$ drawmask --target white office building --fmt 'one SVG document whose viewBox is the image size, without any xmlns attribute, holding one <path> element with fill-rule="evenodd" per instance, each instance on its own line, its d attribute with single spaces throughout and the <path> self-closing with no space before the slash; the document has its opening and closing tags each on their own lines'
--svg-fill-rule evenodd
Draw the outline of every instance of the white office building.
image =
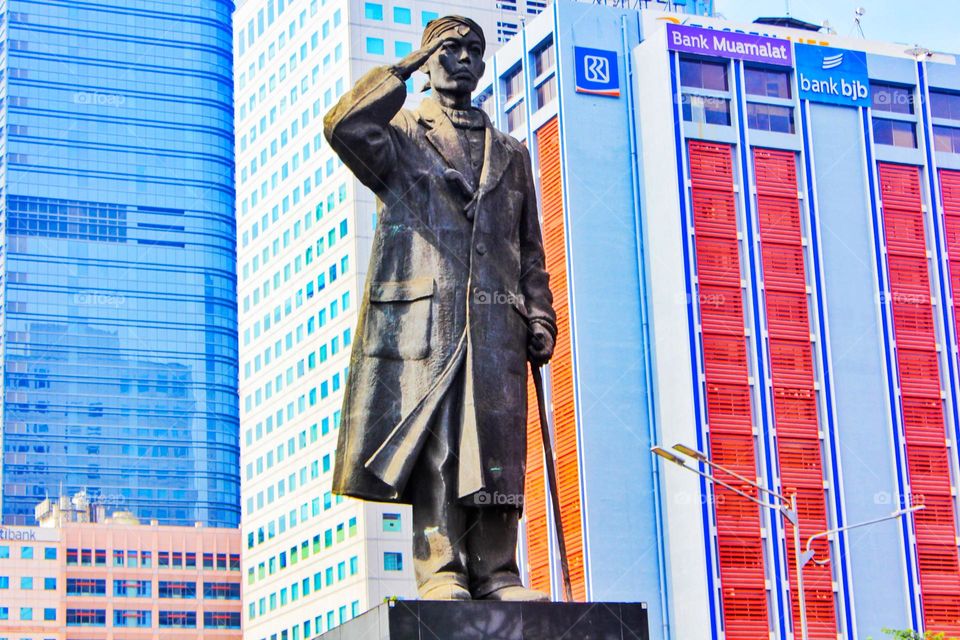
<svg viewBox="0 0 960 640">
<path fill-rule="evenodd" d="M 488 35 L 488 52 L 517 32 L 524 17 L 539 13 L 547 3 L 536 0 L 430 1 L 402 0 L 242 0 L 235 11 L 235 76 L 241 428 L 244 636 L 251 640 L 306 640 L 357 615 L 389 597 L 415 597 L 409 525 L 409 507 L 359 502 L 333 496 L 330 489 L 342 395 L 376 215 L 374 198 L 339 161 L 322 137 L 322 117 L 340 95 L 371 67 L 398 59 L 418 46 L 423 25 L 440 14 L 466 14 L 479 21 Z M 418 89 L 424 78 L 413 78 L 411 88 Z"/>
</svg>

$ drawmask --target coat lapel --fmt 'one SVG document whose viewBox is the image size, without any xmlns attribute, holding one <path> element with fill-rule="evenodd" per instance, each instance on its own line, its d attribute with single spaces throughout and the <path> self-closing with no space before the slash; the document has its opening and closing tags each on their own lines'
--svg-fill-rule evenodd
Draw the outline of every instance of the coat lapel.
<svg viewBox="0 0 960 640">
<path fill-rule="evenodd" d="M 455 128 L 449 118 L 445 115 L 436 102 L 429 98 L 423 100 L 418 112 L 420 121 L 428 128 L 425 134 L 428 141 L 444 159 L 449 166 L 459 172 L 465 177 L 470 175 L 470 164 L 469 159 Z"/>
<path fill-rule="evenodd" d="M 490 120 L 486 117 L 486 129 L 483 168 L 481 173 L 479 189 L 481 193 L 487 193 L 494 189 L 502 177 L 510 161 L 511 157 L 507 144 L 503 139 L 504 135 L 495 128 Z"/>
</svg>

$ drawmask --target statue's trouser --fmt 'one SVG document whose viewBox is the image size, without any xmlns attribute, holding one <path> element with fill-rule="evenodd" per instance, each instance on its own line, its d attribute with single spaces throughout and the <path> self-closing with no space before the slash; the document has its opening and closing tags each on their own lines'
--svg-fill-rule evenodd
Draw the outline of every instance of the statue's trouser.
<svg viewBox="0 0 960 640">
<path fill-rule="evenodd" d="M 429 597 L 429 592 L 439 587 L 456 586 L 469 590 L 473 598 L 480 599 L 500 588 L 522 585 L 515 556 L 520 512 L 518 508 L 494 506 L 477 507 L 465 506 L 458 500 L 457 481 L 458 472 L 456 450 L 462 406 L 463 376 L 462 370 L 438 408 L 429 428 L 429 434 L 406 486 L 404 500 L 413 506 L 413 548 L 415 572 L 420 595 Z"/>
</svg>

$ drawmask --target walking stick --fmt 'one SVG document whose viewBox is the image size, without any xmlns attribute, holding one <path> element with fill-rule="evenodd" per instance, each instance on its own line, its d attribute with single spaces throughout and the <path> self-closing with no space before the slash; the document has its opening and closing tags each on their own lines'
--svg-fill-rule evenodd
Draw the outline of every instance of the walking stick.
<svg viewBox="0 0 960 640">
<path fill-rule="evenodd" d="M 560 556 L 565 602 L 573 602 L 572 589 L 559 501 L 555 451 L 553 447 L 546 413 L 543 380 L 540 367 L 531 362 L 531 368 L 537 399 L 542 439 L 545 454 L 549 489 Z"/>
</svg>

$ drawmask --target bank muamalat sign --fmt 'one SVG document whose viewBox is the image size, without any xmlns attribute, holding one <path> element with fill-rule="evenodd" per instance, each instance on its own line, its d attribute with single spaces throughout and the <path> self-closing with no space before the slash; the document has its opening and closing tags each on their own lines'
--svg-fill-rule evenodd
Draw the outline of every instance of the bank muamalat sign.
<svg viewBox="0 0 960 640">
<path fill-rule="evenodd" d="M 725 31 L 673 24 L 667 24 L 668 47 L 670 50 L 709 56 L 727 58 L 781 66 L 793 66 L 791 42 L 783 39 L 737 32 Z"/>
<path fill-rule="evenodd" d="M 797 78 L 800 98 L 818 102 L 859 107 L 869 107 L 871 102 L 869 77 L 866 52 L 811 45 L 796 44 Z"/>
</svg>

